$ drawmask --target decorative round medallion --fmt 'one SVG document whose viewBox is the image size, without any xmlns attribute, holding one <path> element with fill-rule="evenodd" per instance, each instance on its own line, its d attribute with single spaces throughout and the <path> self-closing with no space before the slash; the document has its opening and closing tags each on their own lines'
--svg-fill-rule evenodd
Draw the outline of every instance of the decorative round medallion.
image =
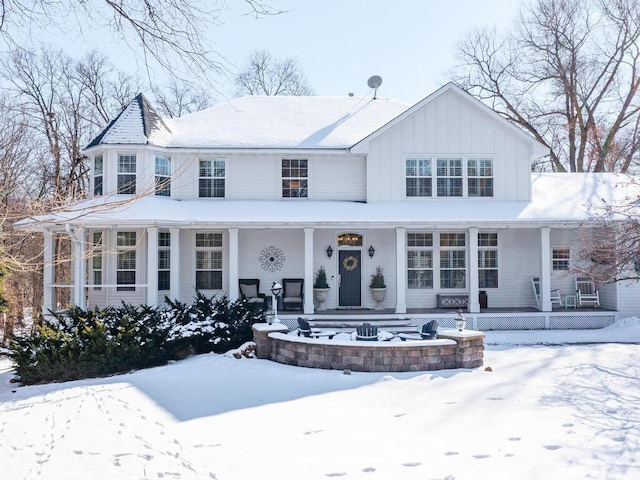
<svg viewBox="0 0 640 480">
<path fill-rule="evenodd" d="M 358 260 L 356 257 L 352 256 L 348 256 L 343 259 L 342 265 L 345 271 L 351 271 L 357 268 L 358 264 Z"/>
<path fill-rule="evenodd" d="M 268 246 L 262 250 L 259 257 L 259 261 L 262 268 L 266 271 L 273 272 L 281 270 L 284 266 L 285 258 L 283 251 L 279 248 L 274 246 Z"/>
</svg>

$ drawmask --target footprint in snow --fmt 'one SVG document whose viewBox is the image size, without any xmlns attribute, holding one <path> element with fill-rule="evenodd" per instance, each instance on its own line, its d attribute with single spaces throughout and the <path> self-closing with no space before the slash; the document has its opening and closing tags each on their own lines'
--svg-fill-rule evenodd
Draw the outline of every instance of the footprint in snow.
<svg viewBox="0 0 640 480">
<path fill-rule="evenodd" d="M 346 473 L 344 472 L 341 472 L 337 473 L 329 473 L 325 475 L 328 477 L 341 477 L 346 475 Z"/>
<path fill-rule="evenodd" d="M 365 467 L 367 468 L 363 468 L 361 471 L 365 473 L 371 473 L 375 471 L 376 469 L 372 467 Z"/>
<path fill-rule="evenodd" d="M 521 437 L 512 437 L 508 438 L 508 440 L 513 442 L 518 441 L 522 440 L 521 439 Z"/>
<path fill-rule="evenodd" d="M 421 463 L 419 462 L 409 462 L 401 464 L 405 467 L 415 467 L 421 465 Z"/>
<path fill-rule="evenodd" d="M 480 459 L 485 459 L 490 457 L 490 455 L 484 454 L 476 454 L 478 455 L 473 455 L 473 458 Z"/>
<path fill-rule="evenodd" d="M 555 451 L 553 450 L 557 450 L 561 448 L 561 446 L 557 445 L 544 445 L 543 447 L 548 450 Z"/>
<path fill-rule="evenodd" d="M 460 452 L 451 451 L 447 451 L 449 452 L 445 452 L 444 455 L 448 456 L 452 456 L 460 454 L 458 453 Z"/>
</svg>

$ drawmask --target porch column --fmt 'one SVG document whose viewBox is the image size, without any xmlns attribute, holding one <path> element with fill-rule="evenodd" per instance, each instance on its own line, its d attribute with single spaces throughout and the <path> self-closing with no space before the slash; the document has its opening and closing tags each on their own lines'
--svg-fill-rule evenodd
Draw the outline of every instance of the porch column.
<svg viewBox="0 0 640 480">
<path fill-rule="evenodd" d="M 406 285 L 407 269 L 405 233 L 406 229 L 402 227 L 398 227 L 396 230 L 396 308 L 395 313 L 406 313 Z"/>
<path fill-rule="evenodd" d="M 180 229 L 176 228 L 170 228 L 170 290 L 169 295 L 172 300 L 175 300 L 179 298 L 180 272 Z"/>
<path fill-rule="evenodd" d="M 314 228 L 304 228 L 304 236 L 305 240 L 304 245 L 304 266 L 304 314 L 314 314 L 313 291 L 313 283 L 314 279 L 313 264 L 313 238 Z"/>
<path fill-rule="evenodd" d="M 546 312 L 552 311 L 552 307 L 550 295 L 551 291 L 551 264 L 550 260 L 551 256 L 550 239 L 550 227 L 542 227 L 540 230 L 541 240 L 540 277 L 540 285 L 541 311 Z"/>
<path fill-rule="evenodd" d="M 239 248 L 238 244 L 239 232 L 239 228 L 230 228 L 229 231 L 229 298 L 232 302 L 239 298 L 239 275 L 238 271 L 239 255 Z"/>
<path fill-rule="evenodd" d="M 480 312 L 479 293 L 478 255 L 478 234 L 479 228 L 473 227 L 469 229 L 469 245 L 470 243 L 469 254 L 469 303 L 468 308 L 470 313 L 476 313 Z"/>
<path fill-rule="evenodd" d="M 85 291 L 86 277 L 86 255 L 85 228 L 77 228 L 70 236 L 72 241 L 74 252 L 72 260 L 73 264 L 73 300 L 75 305 L 80 308 L 84 309 L 86 305 L 86 295 Z"/>
<path fill-rule="evenodd" d="M 55 289 L 52 285 L 54 284 L 54 234 L 49 231 L 44 231 L 43 262 L 43 316 L 49 316 L 49 310 L 54 311 L 54 293 Z"/>
<path fill-rule="evenodd" d="M 157 300 L 158 296 L 158 227 L 147 227 L 146 231 L 147 237 L 147 294 L 146 303 L 150 306 L 156 306 L 158 302 Z"/>
</svg>

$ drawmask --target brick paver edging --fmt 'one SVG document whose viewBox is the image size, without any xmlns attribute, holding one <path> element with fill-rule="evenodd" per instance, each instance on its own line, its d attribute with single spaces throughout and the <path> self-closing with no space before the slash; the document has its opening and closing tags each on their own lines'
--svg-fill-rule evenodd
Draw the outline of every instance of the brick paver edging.
<svg viewBox="0 0 640 480">
<path fill-rule="evenodd" d="M 300 337 L 287 334 L 288 330 L 286 326 L 279 324 L 255 324 L 252 329 L 258 358 L 269 359 L 283 364 L 313 368 L 376 372 L 422 371 L 461 368 L 475 368 L 483 365 L 484 333 L 477 331 L 466 330 L 461 332 L 454 330 L 439 331 L 437 340 L 422 340 L 399 342 L 371 342 L 319 339 Z"/>
</svg>

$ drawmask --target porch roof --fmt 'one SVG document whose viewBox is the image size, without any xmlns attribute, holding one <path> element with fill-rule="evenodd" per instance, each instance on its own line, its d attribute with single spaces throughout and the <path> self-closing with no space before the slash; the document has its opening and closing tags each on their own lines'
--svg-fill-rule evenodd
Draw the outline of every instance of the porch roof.
<svg viewBox="0 0 640 480">
<path fill-rule="evenodd" d="M 575 225 L 590 219 L 606 204 L 615 205 L 617 201 L 629 204 L 631 198 L 638 199 L 638 186 L 627 177 L 613 174 L 534 174 L 532 180 L 533 202 L 504 202 L 492 200 L 444 199 L 372 203 L 304 200 L 252 200 L 174 199 L 150 195 L 134 199 L 124 196 L 100 197 L 84 201 L 56 212 L 17 222 L 20 228 L 54 228 L 67 224 L 75 226 L 102 227 L 125 225 L 135 226 L 252 227 L 289 227 L 293 226 L 338 227 L 392 227 L 401 226 L 427 228 L 454 226 L 499 226 Z"/>
</svg>

